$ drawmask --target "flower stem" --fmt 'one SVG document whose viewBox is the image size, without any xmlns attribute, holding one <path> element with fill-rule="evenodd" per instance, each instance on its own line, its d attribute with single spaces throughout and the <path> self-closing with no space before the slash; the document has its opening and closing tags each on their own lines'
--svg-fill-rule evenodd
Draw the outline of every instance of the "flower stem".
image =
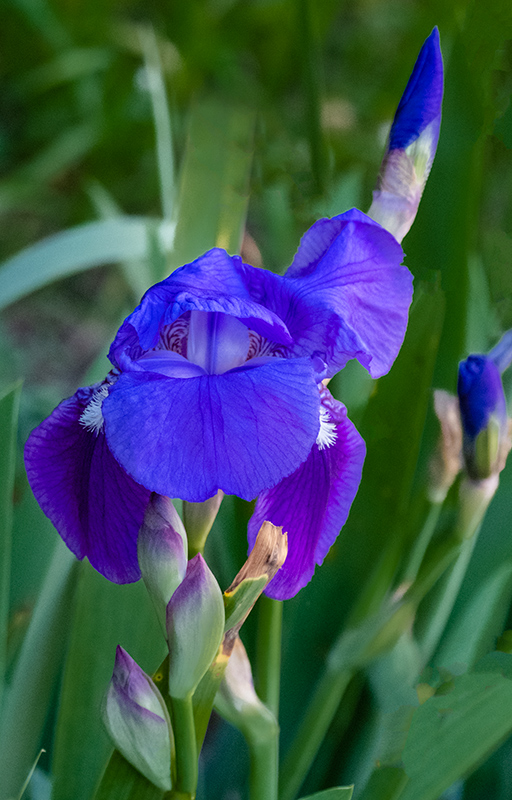
<svg viewBox="0 0 512 800">
<path fill-rule="evenodd" d="M 179 796 L 183 795 L 190 800 L 194 800 L 197 788 L 198 772 L 198 761 L 192 701 L 192 696 L 184 698 L 171 697 L 172 719 L 176 750 L 176 790 Z"/>
<path fill-rule="evenodd" d="M 257 685 L 257 694 L 278 720 L 280 688 L 282 615 L 282 602 L 263 596 L 259 599 L 259 619 L 257 641 L 257 659 L 256 663 Z"/>
<path fill-rule="evenodd" d="M 425 616 L 420 616 L 416 623 L 415 630 L 415 636 L 423 655 L 424 662 L 428 662 L 435 651 L 440 640 L 452 611 L 473 552 L 477 537 L 476 535 L 463 543 L 458 554 L 451 565 L 434 587 L 433 594 L 429 601 L 428 608 Z"/>
<path fill-rule="evenodd" d="M 259 599 L 259 610 L 256 665 L 256 689 L 261 700 L 278 720 L 280 691 L 281 647 L 282 621 L 282 602 L 264 596 Z M 279 756 L 279 729 L 277 723 L 269 735 L 262 738 L 249 735 L 247 739 L 250 751 L 251 766 L 250 771 L 250 800 L 277 800 L 278 794 Z"/>
<path fill-rule="evenodd" d="M 249 800 L 277 800 L 278 794 L 279 756 L 279 730 L 276 724 L 273 730 L 269 730 L 268 738 L 258 738 L 247 736 L 250 755 Z"/>
<path fill-rule="evenodd" d="M 326 668 L 308 705 L 308 709 L 293 743 L 293 747 L 284 762 L 281 772 L 279 786 L 280 790 L 279 795 L 280 800 L 293 800 L 300 788 L 316 755 L 353 674 L 352 670 L 344 670 L 338 673 Z"/>
<path fill-rule="evenodd" d="M 416 578 L 427 549 L 435 530 L 443 504 L 443 502 L 432 502 L 430 506 L 428 513 L 420 533 L 415 541 L 407 562 L 400 582 L 407 585 L 413 582 Z"/>
</svg>

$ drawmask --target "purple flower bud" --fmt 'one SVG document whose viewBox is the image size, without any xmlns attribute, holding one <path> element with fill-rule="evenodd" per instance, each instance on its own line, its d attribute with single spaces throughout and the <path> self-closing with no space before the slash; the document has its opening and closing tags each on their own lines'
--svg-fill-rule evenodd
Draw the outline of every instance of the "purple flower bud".
<svg viewBox="0 0 512 800">
<path fill-rule="evenodd" d="M 142 577 L 159 615 L 165 624 L 165 609 L 172 595 L 185 576 L 187 565 L 187 538 L 184 526 L 171 500 L 163 496 L 153 494 L 145 514 L 143 524 L 138 535 L 137 548 L 138 559 Z"/>
<path fill-rule="evenodd" d="M 170 768 L 171 738 L 172 734 L 169 717 L 162 696 L 151 680 L 122 647 L 118 646 L 112 678 L 103 705 L 103 722 L 115 746 L 130 763 L 158 787 L 167 791 L 171 789 Z"/>
<path fill-rule="evenodd" d="M 499 368 L 492 357 L 484 355 L 471 355 L 459 364 L 458 393 L 463 432 L 463 452 L 468 474 L 473 480 L 482 480 L 498 472 L 503 468 L 505 455 L 508 451 L 508 438 L 507 434 L 508 424 L 506 402 Z"/>
<path fill-rule="evenodd" d="M 439 41 L 439 33 L 436 26 L 423 45 L 408 83 L 398 106 L 390 132 L 387 149 L 383 162 L 369 215 L 401 241 L 413 223 L 435 154 L 439 136 L 443 90 L 443 65 Z"/>
<path fill-rule="evenodd" d="M 167 608 L 167 628 L 170 658 L 169 665 L 169 691 L 172 697 L 184 699 L 192 693 L 212 662 L 222 641 L 225 618 L 223 596 L 217 581 L 201 555 L 199 553 L 189 562 L 185 578 L 171 598 Z"/>
</svg>

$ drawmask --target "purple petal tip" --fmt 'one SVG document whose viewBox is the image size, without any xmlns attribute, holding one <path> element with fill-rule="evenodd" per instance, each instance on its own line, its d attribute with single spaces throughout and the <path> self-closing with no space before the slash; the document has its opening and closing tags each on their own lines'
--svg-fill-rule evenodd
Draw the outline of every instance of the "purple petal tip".
<svg viewBox="0 0 512 800">
<path fill-rule="evenodd" d="M 412 73 L 397 109 L 389 137 L 389 150 L 400 148 L 404 149 L 413 142 L 430 123 L 440 116 L 443 92 L 443 62 L 441 53 L 438 27 L 435 27 L 421 49 Z"/>
</svg>

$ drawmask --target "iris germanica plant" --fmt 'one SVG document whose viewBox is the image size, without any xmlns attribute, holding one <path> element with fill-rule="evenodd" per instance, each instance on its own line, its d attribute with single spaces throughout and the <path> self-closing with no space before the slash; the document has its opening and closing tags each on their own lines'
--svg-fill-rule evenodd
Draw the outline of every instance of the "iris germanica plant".
<svg viewBox="0 0 512 800">
<path fill-rule="evenodd" d="M 292 596 L 309 581 L 343 527 L 361 478 L 365 445 L 342 404 L 330 394 L 326 382 L 352 359 L 357 359 L 375 379 L 389 372 L 404 338 L 412 292 L 412 275 L 402 263 L 403 252 L 399 242 L 412 224 L 437 143 L 442 91 L 442 65 L 436 29 L 424 45 L 395 117 L 378 189 L 369 216 L 356 209 L 315 223 L 302 238 L 294 260 L 283 276 L 245 264 L 240 257 L 215 247 L 148 290 L 137 308 L 122 323 L 108 354 L 113 368 L 103 382 L 80 390 L 64 402 L 30 435 L 25 453 L 28 476 L 37 500 L 77 558 L 88 557 L 93 566 L 110 580 L 121 583 L 138 580 L 137 537 L 151 492 L 194 502 L 204 501 L 220 490 L 247 500 L 258 499 L 249 527 L 249 546 L 265 518 L 287 530 L 289 546 L 287 562 L 268 586 L 267 594 L 281 600 Z"/>
</svg>

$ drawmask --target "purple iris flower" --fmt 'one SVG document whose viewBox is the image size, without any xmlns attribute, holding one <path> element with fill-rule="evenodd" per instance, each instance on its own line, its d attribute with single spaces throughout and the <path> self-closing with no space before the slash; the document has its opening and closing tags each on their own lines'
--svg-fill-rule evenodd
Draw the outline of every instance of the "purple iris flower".
<svg viewBox="0 0 512 800">
<path fill-rule="evenodd" d="M 261 522 L 266 518 L 288 530 L 289 554 L 285 565 L 270 585 L 268 593 L 277 598 L 291 597 L 311 578 L 316 563 L 320 563 L 343 525 L 360 481 L 365 445 L 340 404 L 321 383 L 355 357 L 377 378 L 389 371 L 404 338 L 412 289 L 411 274 L 401 263 L 404 253 L 394 237 L 361 212 L 353 210 L 334 218 L 319 220 L 305 234 L 293 262 L 284 277 L 248 265 L 216 248 L 148 290 L 137 309 L 124 321 L 109 351 L 113 369 L 104 382 L 81 390 L 64 402 L 30 435 L 25 452 L 28 477 L 37 500 L 73 552 L 116 583 L 139 579 L 136 539 L 151 491 L 193 502 L 204 501 L 220 489 L 248 500 L 259 497 L 248 531 L 251 546 Z"/>
<path fill-rule="evenodd" d="M 77 558 L 87 556 L 94 567 L 112 581 L 123 583 L 138 580 L 137 537 L 151 492 L 199 503 L 221 491 L 257 502 L 248 530 L 251 548 L 263 520 L 282 526 L 288 534 L 288 558 L 265 592 L 281 600 L 292 596 L 309 581 L 342 528 L 359 485 L 366 445 L 347 416 L 345 406 L 330 395 L 325 383 L 351 359 L 357 359 L 375 379 L 389 371 L 403 341 L 412 291 L 412 276 L 401 263 L 403 255 L 399 242 L 412 224 L 436 147 L 440 121 L 443 75 L 437 28 L 424 45 L 393 122 L 388 149 L 369 216 L 354 209 L 334 218 L 317 221 L 303 236 L 297 254 L 283 277 L 246 264 L 216 247 L 151 288 L 121 326 L 108 354 L 113 368 L 103 383 L 82 389 L 61 404 L 29 437 L 25 451 L 28 478 L 39 503 Z"/>
</svg>

